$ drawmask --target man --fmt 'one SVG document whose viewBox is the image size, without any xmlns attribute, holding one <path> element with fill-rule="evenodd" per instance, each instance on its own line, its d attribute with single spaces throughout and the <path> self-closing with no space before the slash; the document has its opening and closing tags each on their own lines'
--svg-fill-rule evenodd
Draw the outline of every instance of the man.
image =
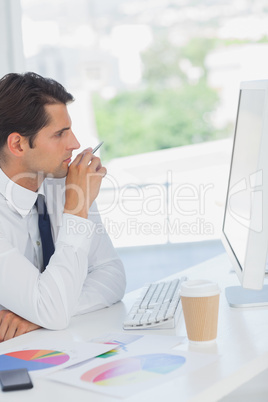
<svg viewBox="0 0 268 402">
<path fill-rule="evenodd" d="M 33 73 L 5 75 L 0 81 L 0 342 L 42 327 L 50 329 L 64 329 L 68 324 L 71 316 L 109 306 L 122 298 L 125 290 L 125 275 L 123 267 L 101 222 L 95 202 L 106 170 L 102 165 L 100 159 L 93 155 L 90 148 L 83 151 L 71 162 L 72 152 L 81 146 L 72 131 L 67 106 L 74 99 L 60 84 L 53 80 L 44 78 Z M 51 229 L 42 245 L 41 234 L 38 224 L 41 214 L 37 209 L 36 199 L 44 199 L 44 195 L 50 221 Z M 52 255 L 48 262 L 44 262 L 46 245 L 52 232 Z"/>
</svg>

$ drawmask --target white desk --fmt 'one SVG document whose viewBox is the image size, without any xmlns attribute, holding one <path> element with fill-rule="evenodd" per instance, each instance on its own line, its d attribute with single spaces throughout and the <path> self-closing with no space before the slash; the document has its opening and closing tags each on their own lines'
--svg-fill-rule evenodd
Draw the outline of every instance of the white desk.
<svg viewBox="0 0 268 402">
<path fill-rule="evenodd" d="M 235 274 L 230 272 L 230 264 L 225 254 L 179 273 L 178 277 L 185 274 L 190 278 L 206 278 L 217 281 L 222 289 L 220 304 L 218 335 L 216 344 L 209 347 L 198 348 L 190 345 L 186 342 L 180 347 L 184 350 L 193 350 L 208 353 L 216 353 L 221 356 L 216 362 L 201 370 L 192 373 L 188 376 L 178 378 L 155 388 L 126 399 L 127 402 L 170 401 L 213 402 L 217 401 L 260 373 L 268 368 L 268 308 L 231 309 L 227 303 L 224 294 L 224 286 L 239 284 Z M 87 341 L 92 338 L 111 331 L 115 332 L 122 331 L 122 324 L 123 318 L 137 296 L 139 291 L 135 291 L 126 295 L 123 301 L 107 309 L 73 318 L 68 329 L 61 331 L 55 331 L 39 330 L 0 344 L 0 354 L 12 346 L 18 347 L 42 337 L 64 340 L 78 340 Z M 33 401 L 43 402 L 60 400 L 66 402 L 83 401 L 104 402 L 111 402 L 117 399 L 80 389 L 47 380 L 44 378 L 34 379 L 34 388 L 30 390 L 7 393 L 0 393 L 0 401 L 29 402 Z M 165 335 L 186 335 L 183 317 L 176 328 L 172 330 L 150 330 L 150 333 Z M 146 334 L 146 330 L 140 331 L 131 331 L 131 333 Z"/>
</svg>

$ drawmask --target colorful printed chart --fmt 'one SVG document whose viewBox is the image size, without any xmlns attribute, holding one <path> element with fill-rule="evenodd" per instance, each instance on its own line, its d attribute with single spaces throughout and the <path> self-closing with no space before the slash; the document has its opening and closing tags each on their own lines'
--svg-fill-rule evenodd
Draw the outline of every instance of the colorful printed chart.
<svg viewBox="0 0 268 402">
<path fill-rule="evenodd" d="M 119 350 L 115 348 L 116 349 L 111 349 L 110 351 L 106 352 L 103 354 L 96 356 L 99 358 L 107 358 L 117 355 L 119 352 Z M 105 344 L 109 344 L 114 345 L 112 344 L 114 343 L 107 343 Z M 118 346 L 117 344 L 113 344 L 116 346 Z"/>
<path fill-rule="evenodd" d="M 138 340 L 142 338 L 144 336 L 137 335 L 113 334 L 109 334 L 100 338 L 96 338 L 92 341 L 99 343 L 101 343 L 115 346 L 115 348 L 103 354 L 96 356 L 99 358 L 107 358 L 115 356 L 119 354 L 122 350 L 126 352 L 127 352 L 127 350 L 126 345 L 127 345 Z"/>
<path fill-rule="evenodd" d="M 104 387 L 111 386 L 121 386 L 148 381 L 169 373 L 177 369 L 187 361 L 184 356 L 174 355 L 163 353 L 158 353 L 156 354 L 152 354 L 136 356 L 118 360 L 94 368 L 88 371 L 81 376 L 81 380 L 92 383 L 96 385 Z"/>
<path fill-rule="evenodd" d="M 68 361 L 70 357 L 69 355 L 62 352 L 51 350 L 21 350 L 23 351 L 18 351 L 1 355 L 0 356 L 0 367 L 6 370 L 13 369 L 26 368 L 30 371 L 40 370 L 45 369 L 51 368 L 62 364 Z"/>
</svg>

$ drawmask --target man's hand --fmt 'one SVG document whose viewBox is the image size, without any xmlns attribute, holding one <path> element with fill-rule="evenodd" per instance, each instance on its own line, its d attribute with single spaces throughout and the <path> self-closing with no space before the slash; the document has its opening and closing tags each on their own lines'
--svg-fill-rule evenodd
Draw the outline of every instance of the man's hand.
<svg viewBox="0 0 268 402">
<path fill-rule="evenodd" d="M 39 326 L 30 322 L 23 318 L 8 310 L 0 310 L 0 342 L 2 342 L 18 336 L 40 328 Z"/>
<path fill-rule="evenodd" d="M 106 174 L 106 168 L 102 166 L 100 159 L 92 154 L 91 149 L 86 149 L 76 157 L 70 165 L 66 179 L 66 196 L 64 212 L 83 217 L 83 218 L 87 218 L 89 208 L 97 196 L 98 195 L 102 179 Z"/>
</svg>

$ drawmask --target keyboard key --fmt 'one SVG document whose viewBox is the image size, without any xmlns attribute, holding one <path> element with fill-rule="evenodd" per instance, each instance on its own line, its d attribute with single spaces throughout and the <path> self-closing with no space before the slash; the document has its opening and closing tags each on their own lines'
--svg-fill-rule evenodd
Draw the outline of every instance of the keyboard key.
<svg viewBox="0 0 268 402">
<path fill-rule="evenodd" d="M 153 283 L 144 288 L 141 296 L 135 300 L 127 316 L 124 321 L 123 326 L 124 329 L 143 329 L 150 326 L 168 327 L 171 328 L 175 326 L 182 311 L 179 293 L 180 286 L 183 281 L 188 279 L 182 276 L 182 278 L 169 281 L 164 281 L 157 283 Z"/>
</svg>

